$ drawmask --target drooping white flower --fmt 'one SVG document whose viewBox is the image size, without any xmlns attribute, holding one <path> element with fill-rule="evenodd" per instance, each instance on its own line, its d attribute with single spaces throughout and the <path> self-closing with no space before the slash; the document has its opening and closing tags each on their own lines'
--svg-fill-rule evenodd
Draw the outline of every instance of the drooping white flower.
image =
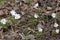
<svg viewBox="0 0 60 40">
<path fill-rule="evenodd" d="M 0 22 L 3 24 L 6 24 L 7 20 L 4 18 L 3 20 L 2 18 Z"/>
<path fill-rule="evenodd" d="M 40 16 L 38 14 L 34 14 L 34 18 L 38 18 Z"/>
<path fill-rule="evenodd" d="M 38 4 L 37 2 L 34 6 L 34 8 L 36 8 L 37 10 Z"/>
<path fill-rule="evenodd" d="M 15 19 L 20 19 L 21 17 L 21 15 L 19 14 L 15 14 Z"/>
<path fill-rule="evenodd" d="M 18 13 L 15 12 L 15 10 L 11 10 L 10 12 L 12 16 L 16 16 L 14 15 Z"/>
<path fill-rule="evenodd" d="M 54 30 L 57 32 L 55 33 L 59 33 L 59 29 Z"/>
<path fill-rule="evenodd" d="M 55 22 L 54 25 L 54 27 L 58 27 L 59 26 L 58 23 Z"/>
<path fill-rule="evenodd" d="M 38 26 L 38 31 L 41 32 L 43 31 L 43 29 L 39 27 Z"/>
<path fill-rule="evenodd" d="M 56 18 L 56 13 L 52 13 L 52 15 L 50 15 L 54 18 Z"/>
</svg>

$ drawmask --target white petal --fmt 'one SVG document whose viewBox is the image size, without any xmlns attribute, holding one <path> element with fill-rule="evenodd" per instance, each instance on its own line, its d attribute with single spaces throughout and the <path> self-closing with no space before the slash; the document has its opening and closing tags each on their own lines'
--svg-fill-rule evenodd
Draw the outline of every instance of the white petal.
<svg viewBox="0 0 60 40">
<path fill-rule="evenodd" d="M 21 17 L 21 15 L 20 14 L 16 14 L 15 17 L 15 19 L 20 19 Z"/>
<path fill-rule="evenodd" d="M 54 27 L 58 27 L 59 25 L 56 23 L 54 23 Z"/>
<path fill-rule="evenodd" d="M 6 22 L 3 22 L 3 24 L 6 24 Z"/>
<path fill-rule="evenodd" d="M 38 14 L 34 14 L 34 18 L 38 18 L 39 17 Z"/>
<path fill-rule="evenodd" d="M 16 13 L 15 10 L 13 10 L 9 12 L 12 14 L 10 15 L 15 16 Z"/>
<path fill-rule="evenodd" d="M 38 3 L 37 2 L 34 6 L 34 8 L 37 8 L 38 7 Z"/>
<path fill-rule="evenodd" d="M 52 13 L 52 15 L 50 15 L 54 18 L 56 18 L 56 13 Z"/>
<path fill-rule="evenodd" d="M 5 19 L 1 19 L 1 21 L 0 21 L 2 24 L 6 24 L 7 20 Z"/>
<path fill-rule="evenodd" d="M 43 31 L 43 29 L 39 27 L 38 26 L 38 31 L 41 32 Z"/>
<path fill-rule="evenodd" d="M 59 33 L 59 29 L 56 29 L 56 33 Z"/>
</svg>

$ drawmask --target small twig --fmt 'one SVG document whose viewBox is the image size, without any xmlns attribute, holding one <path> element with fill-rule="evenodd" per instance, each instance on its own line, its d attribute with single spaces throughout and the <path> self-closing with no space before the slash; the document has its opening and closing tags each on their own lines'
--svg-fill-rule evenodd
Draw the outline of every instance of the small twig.
<svg viewBox="0 0 60 40">
<path fill-rule="evenodd" d="M 0 36 L 2 40 L 3 40 L 4 36 L 3 38 L 3 29 L 1 25 L 0 27 Z"/>
<path fill-rule="evenodd" d="M 21 39 L 25 39 L 25 35 L 23 33 L 21 34 L 20 32 L 19 35 L 23 38 Z"/>
<path fill-rule="evenodd" d="M 12 26 L 11 25 L 11 29 L 14 34 L 14 30 Z"/>
</svg>

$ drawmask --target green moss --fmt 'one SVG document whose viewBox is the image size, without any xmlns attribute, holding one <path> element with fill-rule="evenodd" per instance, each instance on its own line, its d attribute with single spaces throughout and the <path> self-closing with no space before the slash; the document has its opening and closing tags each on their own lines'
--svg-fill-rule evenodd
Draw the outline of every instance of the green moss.
<svg viewBox="0 0 60 40">
<path fill-rule="evenodd" d="M 41 13 L 41 10 L 37 9 L 35 9 L 35 13 Z"/>
<path fill-rule="evenodd" d="M 52 36 L 55 36 L 56 34 L 55 30 L 54 32 L 53 30 L 51 33 Z"/>
<path fill-rule="evenodd" d="M 4 24 L 3 25 L 0 21 L 0 26 L 4 27 L 2 28 L 7 28 L 8 27 L 8 23 Z"/>
<path fill-rule="evenodd" d="M 2 0 L 0 0 L 1 3 Z"/>
<path fill-rule="evenodd" d="M 42 20 L 44 19 L 44 16 L 40 16 L 39 19 Z"/>
<path fill-rule="evenodd" d="M 28 3 L 30 4 L 34 1 L 30 0 L 25 0 L 27 4 Z"/>
<path fill-rule="evenodd" d="M 43 32 L 37 32 L 37 36 L 38 38 L 41 37 L 42 33 Z"/>
<path fill-rule="evenodd" d="M 18 22 L 19 21 L 14 18 L 10 16 L 6 18 L 11 21 L 13 24 L 17 24 Z"/>
<path fill-rule="evenodd" d="M 0 4 L 1 4 L 3 0 L 0 0 Z"/>
<path fill-rule="evenodd" d="M 36 24 L 36 20 L 34 18 L 30 18 L 32 19 L 29 19 L 28 23 L 30 24 L 28 25 L 34 26 Z"/>
<path fill-rule="evenodd" d="M 23 32 L 25 35 L 30 31 L 28 29 L 24 29 Z"/>
</svg>

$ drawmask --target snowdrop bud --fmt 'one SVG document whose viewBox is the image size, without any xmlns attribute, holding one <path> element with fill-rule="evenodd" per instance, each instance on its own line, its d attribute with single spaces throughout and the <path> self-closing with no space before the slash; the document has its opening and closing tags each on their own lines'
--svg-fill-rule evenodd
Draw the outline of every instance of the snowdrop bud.
<svg viewBox="0 0 60 40">
<path fill-rule="evenodd" d="M 34 14 L 34 18 L 38 18 L 39 17 L 38 14 Z"/>
<path fill-rule="evenodd" d="M 38 26 L 38 31 L 41 32 L 43 31 L 43 29 L 39 27 Z"/>
<path fill-rule="evenodd" d="M 10 12 L 12 16 L 15 16 L 16 13 L 15 10 L 11 10 Z"/>
<path fill-rule="evenodd" d="M 1 21 L 0 21 L 2 24 L 6 24 L 7 20 L 5 19 L 1 19 Z"/>
<path fill-rule="evenodd" d="M 56 33 L 59 33 L 59 29 L 56 29 Z"/>
<path fill-rule="evenodd" d="M 38 4 L 37 2 L 34 6 L 34 8 L 36 8 L 37 10 Z"/>
<path fill-rule="evenodd" d="M 21 17 L 21 15 L 19 14 L 15 14 L 15 19 L 20 19 Z"/>
<path fill-rule="evenodd" d="M 52 15 L 50 15 L 54 18 L 56 18 L 56 13 L 52 13 Z"/>
<path fill-rule="evenodd" d="M 54 23 L 54 27 L 58 27 L 59 25 L 56 23 Z"/>
</svg>

